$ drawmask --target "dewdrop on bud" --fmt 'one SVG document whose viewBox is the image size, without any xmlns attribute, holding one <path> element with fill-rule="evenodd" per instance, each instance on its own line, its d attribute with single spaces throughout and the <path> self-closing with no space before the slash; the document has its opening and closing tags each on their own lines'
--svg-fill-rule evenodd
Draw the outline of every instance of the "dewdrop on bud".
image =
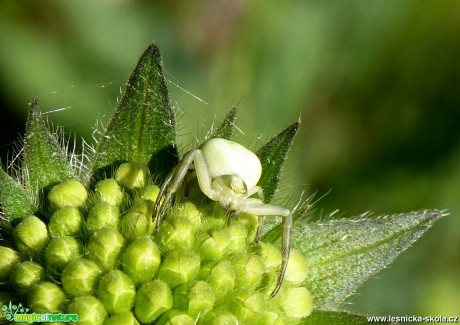
<svg viewBox="0 0 460 325">
<path fill-rule="evenodd" d="M 105 227 L 109 227 L 114 229 L 118 229 L 120 218 L 119 216 L 120 214 L 118 207 L 104 201 L 99 203 L 92 207 L 88 215 L 86 223 L 87 228 L 91 233 L 96 232 L 100 230 Z"/>
<path fill-rule="evenodd" d="M 307 278 L 308 272 L 308 268 L 307 263 L 303 255 L 299 251 L 292 249 L 290 253 L 289 262 L 287 266 L 287 270 L 286 271 L 284 280 L 291 283 L 295 285 L 299 285 Z"/>
<path fill-rule="evenodd" d="M 18 252 L 17 252 L 10 248 L 2 246 L 0 246 L 0 256 L 3 258 L 0 258 L 0 280 L 3 280 L 8 278 L 14 266 L 20 262 L 20 258 Z"/>
<path fill-rule="evenodd" d="M 200 257 L 196 254 L 190 251 L 174 251 L 167 255 L 166 255 L 162 263 L 159 274 L 159 279 L 165 282 L 172 288 L 176 287 L 194 279 L 197 275 L 200 269 Z"/>
<path fill-rule="evenodd" d="M 45 257 L 47 268 L 52 274 L 60 274 L 63 270 L 66 265 L 71 261 L 76 259 L 83 255 L 83 248 L 81 243 L 73 237 L 57 237 L 52 239 L 45 251 Z"/>
<path fill-rule="evenodd" d="M 157 272 L 161 262 L 160 252 L 155 243 L 148 237 L 142 237 L 137 239 L 130 244 L 128 246 L 123 253 L 121 259 L 122 270 L 133 280 L 134 284 L 138 287 L 142 284 L 153 279 L 153 278 Z"/>
<path fill-rule="evenodd" d="M 96 298 L 92 296 L 83 296 L 75 298 L 69 305 L 68 308 L 68 313 L 74 314 L 78 314 L 78 324 L 93 325 L 102 325 L 108 314 L 102 303 Z"/>
<path fill-rule="evenodd" d="M 57 210 L 66 206 L 78 207 L 82 206 L 85 202 L 88 196 L 88 194 L 84 186 L 79 182 L 75 180 L 69 180 L 56 185 L 52 188 L 48 194 L 48 199 L 53 209 Z"/>
<path fill-rule="evenodd" d="M 158 323 L 166 325 L 195 325 L 196 323 L 194 319 L 190 315 L 185 312 L 180 310 L 174 309 L 175 310 L 170 310 L 164 314 L 163 315 L 160 319 Z"/>
<path fill-rule="evenodd" d="M 159 280 L 153 280 L 142 285 L 141 287 L 137 292 L 135 301 L 134 312 L 138 320 L 142 323 L 152 323 L 162 314 L 172 308 L 173 302 L 171 291 L 167 284 Z"/>
<path fill-rule="evenodd" d="M 128 163 L 124 163 L 119 166 L 115 174 L 115 179 L 118 184 L 130 189 L 142 187 L 145 185 L 149 176 L 149 170 L 147 166 L 141 163 L 137 162 L 130 162 Z"/>
<path fill-rule="evenodd" d="M 15 239 L 16 246 L 23 257 L 27 259 L 31 258 L 35 259 L 39 254 L 46 246 L 50 240 L 47 228 L 44 222 L 35 216 L 31 216 L 26 218 L 19 223 L 14 230 L 13 234 Z"/>
<path fill-rule="evenodd" d="M 153 208 L 153 201 L 146 200 L 141 202 L 136 205 L 125 214 L 122 219 L 121 228 L 121 233 L 126 240 L 131 241 L 139 237 L 152 235 L 155 228 L 155 226 L 152 220 Z"/>
<path fill-rule="evenodd" d="M 113 179 L 106 179 L 98 182 L 95 186 L 95 191 L 98 195 L 98 199 L 102 202 L 106 202 L 111 205 L 116 206 L 120 205 L 123 199 L 123 191 L 119 184 Z"/>
<path fill-rule="evenodd" d="M 309 291 L 304 287 L 296 287 L 294 288 L 288 288 L 285 292 L 280 293 L 279 304 L 285 312 L 287 317 L 298 318 L 302 318 L 310 315 L 313 309 L 313 304 L 311 295 Z"/>
<path fill-rule="evenodd" d="M 28 296 L 28 307 L 34 312 L 39 313 L 43 313 L 47 312 L 51 313 L 64 312 L 66 309 L 67 300 L 66 296 L 61 287 L 53 283 L 49 282 L 41 282 L 41 283 L 33 285 L 30 289 Z"/>
<path fill-rule="evenodd" d="M 45 275 L 44 269 L 41 265 L 31 261 L 26 261 L 15 265 L 11 274 L 11 281 L 14 287 L 19 293 L 23 294 L 27 293 L 31 286 L 40 282 L 44 279 Z"/>
<path fill-rule="evenodd" d="M 50 234 L 52 237 L 65 236 L 74 236 L 78 235 L 81 231 L 83 222 L 83 216 L 78 207 L 67 206 L 56 211 L 52 216 L 48 225 Z"/>
<path fill-rule="evenodd" d="M 177 217 L 173 217 L 162 223 L 161 227 L 158 233 L 157 237 L 159 241 L 159 245 L 163 252 L 167 252 L 176 249 L 180 249 L 187 250 L 192 249 L 195 242 L 195 228 L 190 221 L 184 218 Z"/>
<path fill-rule="evenodd" d="M 265 272 L 265 266 L 262 260 L 256 255 L 248 253 L 238 256 L 232 260 L 236 276 L 236 287 L 242 287 L 240 288 L 249 287 L 254 288 L 258 286 L 261 282 L 263 276 Z"/>
<path fill-rule="evenodd" d="M 108 272 L 100 279 L 96 293 L 97 296 L 110 314 L 114 314 L 124 312 L 129 312 L 133 306 L 136 293 L 135 286 L 129 277 L 120 270 L 113 270 Z"/>
<path fill-rule="evenodd" d="M 109 270 L 114 269 L 117 265 L 118 256 L 124 244 L 123 236 L 114 229 L 106 227 L 95 233 L 94 233 L 90 239 L 87 247 L 88 257 L 98 265 L 101 269 L 105 271 Z"/>
<path fill-rule="evenodd" d="M 222 259 L 227 254 L 230 241 L 230 235 L 227 228 L 222 229 L 214 229 L 210 231 L 210 236 L 206 239 L 203 242 L 200 246 L 198 250 L 203 261 L 207 261 L 216 260 Z"/>
<path fill-rule="evenodd" d="M 198 315 L 203 315 L 207 312 L 213 308 L 215 300 L 215 296 L 211 287 L 207 282 L 201 281 L 195 282 L 190 282 L 174 290 L 173 296 L 174 306 L 175 308 L 179 308 L 188 312 L 188 314 L 196 318 Z"/>
<path fill-rule="evenodd" d="M 125 313 L 120 313 L 113 316 L 105 320 L 104 325 L 139 325 L 139 323 L 133 314 L 134 313 L 128 312 L 123 312 Z"/>
<path fill-rule="evenodd" d="M 67 295 L 76 297 L 79 296 L 90 295 L 94 292 L 96 288 L 96 284 L 99 278 L 102 273 L 101 269 L 97 265 L 97 264 L 89 260 L 82 258 L 80 258 L 69 263 L 64 269 L 62 273 L 61 278 L 62 286 Z"/>
</svg>

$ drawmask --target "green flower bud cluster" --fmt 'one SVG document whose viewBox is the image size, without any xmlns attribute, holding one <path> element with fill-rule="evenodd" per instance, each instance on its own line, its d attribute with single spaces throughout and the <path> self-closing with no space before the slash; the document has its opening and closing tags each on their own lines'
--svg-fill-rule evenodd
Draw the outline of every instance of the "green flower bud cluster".
<svg viewBox="0 0 460 325">
<path fill-rule="evenodd" d="M 301 286 L 307 275 L 308 268 L 301 254 L 292 249 L 284 282 L 280 291 L 272 300 L 268 296 L 276 285 L 281 259 L 280 248 L 263 242 L 254 245 L 258 217 L 244 214 L 231 219 L 217 203 L 190 200 L 176 203 L 163 221 L 158 232 L 152 219 L 153 205 L 160 189 L 151 182 L 148 167 L 138 163 L 126 163 L 119 167 L 114 178 L 99 181 L 90 192 L 79 182 L 72 180 L 57 184 L 48 192 L 48 214 L 23 218 L 13 230 L 14 245 L 10 247 L 0 246 L 0 282 L 9 282 L 17 295 L 35 313 L 51 312 L 74 313 L 79 314 L 79 324 L 236 324 L 293 324 L 312 312 L 311 296 L 307 289 Z"/>
</svg>

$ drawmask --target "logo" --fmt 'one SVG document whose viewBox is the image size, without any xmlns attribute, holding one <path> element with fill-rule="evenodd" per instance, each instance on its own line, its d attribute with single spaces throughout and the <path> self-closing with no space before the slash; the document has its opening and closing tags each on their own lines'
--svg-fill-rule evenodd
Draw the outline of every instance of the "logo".
<svg viewBox="0 0 460 325">
<path fill-rule="evenodd" d="M 10 300 L 9 304 L 2 305 L 1 310 L 6 320 L 11 322 L 22 323 L 31 323 L 40 322 L 44 323 L 51 322 L 72 322 L 76 323 L 78 320 L 78 314 L 49 313 L 28 313 L 30 308 L 27 308 L 20 303 L 17 305 L 13 304 Z"/>
</svg>

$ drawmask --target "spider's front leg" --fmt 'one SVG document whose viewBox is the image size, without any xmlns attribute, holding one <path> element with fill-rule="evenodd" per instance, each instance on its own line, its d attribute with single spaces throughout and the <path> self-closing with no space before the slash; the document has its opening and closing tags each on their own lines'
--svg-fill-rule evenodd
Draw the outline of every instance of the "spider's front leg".
<svg viewBox="0 0 460 325">
<path fill-rule="evenodd" d="M 172 198 L 172 196 L 178 189 L 182 183 L 186 174 L 193 162 L 199 150 L 192 150 L 185 154 L 183 158 L 180 162 L 168 175 L 161 187 L 153 208 L 153 214 L 152 218 L 155 219 L 156 217 L 156 229 L 158 230 L 161 224 L 162 217 L 163 217 L 168 206 Z"/>
<path fill-rule="evenodd" d="M 290 210 L 280 207 L 275 205 L 265 204 L 260 200 L 256 199 L 248 199 L 246 202 L 246 206 L 244 210 L 245 213 L 254 214 L 260 216 L 279 216 L 284 217 L 283 223 L 282 246 L 282 261 L 280 271 L 275 288 L 270 295 L 270 298 L 273 298 L 279 291 L 281 287 L 285 274 L 289 258 L 290 250 L 290 241 L 292 222 L 292 214 Z M 258 235 L 260 231 L 260 226 L 259 224 Z"/>
</svg>

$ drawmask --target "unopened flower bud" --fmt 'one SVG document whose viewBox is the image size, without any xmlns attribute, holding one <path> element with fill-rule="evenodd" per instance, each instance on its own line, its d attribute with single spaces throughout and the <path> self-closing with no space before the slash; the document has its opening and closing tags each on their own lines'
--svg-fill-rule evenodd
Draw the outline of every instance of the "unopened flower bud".
<svg viewBox="0 0 460 325">
<path fill-rule="evenodd" d="M 158 186 L 154 185 L 150 185 L 143 188 L 141 194 L 139 198 L 139 201 L 144 200 L 149 200 L 153 202 L 155 202 L 158 196 L 160 189 Z"/>
<path fill-rule="evenodd" d="M 114 314 L 124 312 L 129 312 L 134 304 L 134 301 L 136 294 L 135 286 L 129 277 L 120 270 L 113 270 L 108 272 L 100 279 L 96 293 L 97 296 L 110 314 Z"/>
<path fill-rule="evenodd" d="M 77 297 L 69 304 L 68 309 L 68 313 L 78 315 L 78 324 L 97 325 L 102 325 L 108 314 L 102 303 L 96 297 L 92 296 L 80 296 L 82 297 Z"/>
<path fill-rule="evenodd" d="M 195 241 L 195 228 L 190 221 L 184 218 L 177 217 L 173 217 L 162 223 L 162 224 L 157 236 L 159 240 L 159 245 L 163 252 L 167 252 L 176 249 L 180 249 L 187 250 L 192 249 Z"/>
<path fill-rule="evenodd" d="M 167 311 L 160 319 L 159 322 L 160 324 L 169 325 L 194 325 L 196 324 L 195 319 L 190 316 L 190 315 L 183 311 L 175 309 Z"/>
<path fill-rule="evenodd" d="M 214 229 L 210 231 L 210 236 L 202 242 L 198 250 L 203 261 L 207 261 L 214 260 L 219 260 L 225 257 L 228 251 L 228 248 L 230 244 L 230 235 L 228 231 L 228 227 L 223 229 Z"/>
<path fill-rule="evenodd" d="M 188 314 L 196 318 L 200 315 L 203 315 L 207 312 L 213 308 L 215 300 L 215 296 L 211 287 L 207 282 L 201 281 L 197 281 L 195 282 L 190 282 L 178 288 L 174 291 L 173 298 L 175 308 L 179 308 L 188 312 Z"/>
<path fill-rule="evenodd" d="M 232 261 L 234 268 L 236 276 L 236 287 L 249 287 L 253 288 L 257 287 L 260 283 L 265 272 L 265 266 L 262 260 L 256 255 L 247 253 L 236 257 Z"/>
<path fill-rule="evenodd" d="M 174 251 L 167 255 L 166 255 L 162 263 L 159 274 L 159 279 L 165 282 L 172 288 L 176 287 L 194 279 L 197 275 L 199 271 L 200 267 L 200 257 L 196 254 L 190 251 Z"/>
<path fill-rule="evenodd" d="M 109 227 L 114 229 L 118 229 L 120 218 L 119 216 L 120 214 L 118 207 L 110 204 L 110 203 L 104 201 L 95 205 L 90 211 L 88 215 L 86 223 L 87 227 L 90 232 L 96 232 L 100 230 L 105 227 Z"/>
<path fill-rule="evenodd" d="M 207 324 L 214 325 L 229 325 L 240 324 L 239 320 L 234 315 L 227 311 L 212 311 L 207 313 L 204 317 L 203 322 Z"/>
<path fill-rule="evenodd" d="M 123 272 L 130 276 L 134 283 L 137 287 L 146 282 L 152 280 L 157 272 L 161 262 L 160 252 L 155 243 L 148 237 L 141 237 L 132 242 L 125 250 L 122 255 L 121 261 Z"/>
<path fill-rule="evenodd" d="M 262 324 L 261 322 L 263 315 L 262 315 L 265 310 L 266 298 L 260 293 L 254 290 L 250 289 L 241 289 L 234 293 L 229 309 L 242 323 L 255 324 Z"/>
<path fill-rule="evenodd" d="M 292 249 L 290 253 L 289 261 L 287 267 L 284 280 L 289 282 L 295 285 L 299 285 L 307 278 L 308 272 L 308 268 L 307 263 L 303 255 L 299 251 Z"/>
<path fill-rule="evenodd" d="M 81 243 L 73 237 L 54 237 L 51 241 L 46 249 L 45 254 L 45 258 L 48 270 L 53 274 L 60 274 L 68 263 L 80 257 L 83 253 L 83 248 Z"/>
<path fill-rule="evenodd" d="M 172 308 L 173 302 L 171 291 L 167 284 L 159 280 L 155 280 L 144 283 L 138 291 L 137 291 L 135 303 L 134 312 L 138 320 L 142 323 L 152 323 L 161 315 Z"/>
<path fill-rule="evenodd" d="M 40 282 L 44 279 L 45 275 L 44 269 L 40 264 L 30 261 L 26 261 L 15 265 L 11 274 L 11 281 L 15 289 L 22 294 L 26 294 L 31 286 Z"/>
<path fill-rule="evenodd" d="M 16 246 L 23 257 L 27 259 L 33 258 L 34 259 L 38 256 L 40 252 L 44 250 L 50 239 L 48 233 L 45 223 L 35 216 L 31 216 L 24 219 L 18 224 L 14 230 L 14 234 Z"/>
<path fill-rule="evenodd" d="M 256 248 L 259 256 L 264 263 L 267 269 L 271 271 L 278 271 L 281 264 L 282 260 L 281 252 L 279 248 L 269 243 L 259 242 Z M 291 261 L 289 260 L 288 268 Z"/>
<path fill-rule="evenodd" d="M 119 166 L 115 174 L 115 179 L 117 183 L 130 189 L 139 187 L 143 187 L 146 183 L 149 175 L 149 171 L 148 167 L 144 164 L 137 162 L 130 162 L 128 163 L 124 163 Z"/>
<path fill-rule="evenodd" d="M 228 232 L 230 236 L 229 241 L 229 248 L 228 248 L 232 253 L 233 254 L 244 253 L 247 248 L 248 235 L 248 231 L 246 227 L 239 223 L 231 223 L 228 228 Z"/>
<path fill-rule="evenodd" d="M 176 217 L 181 217 L 189 220 L 195 229 L 197 229 L 201 226 L 202 220 L 202 212 L 198 209 L 194 203 L 188 201 L 184 202 L 184 203 L 176 205 L 175 208 L 171 214 L 175 216 Z"/>
<path fill-rule="evenodd" d="M 48 199 L 50 203 L 52 208 L 56 210 L 63 207 L 67 206 L 78 207 L 82 206 L 85 202 L 88 196 L 87 192 L 84 186 L 79 182 L 75 180 L 69 180 L 56 185 L 52 188 L 48 194 Z"/>
<path fill-rule="evenodd" d="M 310 292 L 304 287 L 292 287 L 294 288 L 289 288 L 280 294 L 279 303 L 285 312 L 287 317 L 298 318 L 302 318 L 307 316 L 311 314 L 313 307 L 312 298 Z"/>
<path fill-rule="evenodd" d="M 258 227 L 258 216 L 250 214 L 244 213 L 240 213 L 236 219 L 237 222 L 243 225 L 247 228 L 248 232 L 248 242 L 254 242 Z"/>
<path fill-rule="evenodd" d="M 67 236 L 74 236 L 78 235 L 81 231 L 83 222 L 83 216 L 78 207 L 67 206 L 56 211 L 52 216 L 48 225 L 50 234 L 52 237 Z"/>
<path fill-rule="evenodd" d="M 95 191 L 98 195 L 98 199 L 102 202 L 106 202 L 113 206 L 117 206 L 121 204 L 123 199 L 123 191 L 119 184 L 113 179 L 106 179 L 99 182 L 95 185 Z"/>
<path fill-rule="evenodd" d="M 0 256 L 2 256 L 2 258 L 0 258 L 0 280 L 4 280 L 8 278 L 14 266 L 20 262 L 20 258 L 18 252 L 17 252 L 10 248 L 2 246 L 0 246 Z"/>
<path fill-rule="evenodd" d="M 121 234 L 120 234 L 114 229 L 106 227 L 95 233 L 90 239 L 87 247 L 88 257 L 93 261 L 103 270 L 110 270 L 115 268 L 117 264 L 119 254 L 124 244 L 124 240 Z"/>
<path fill-rule="evenodd" d="M 123 216 L 122 221 L 121 228 L 121 232 L 123 236 L 126 240 L 131 241 L 139 237 L 144 236 L 148 236 L 152 235 L 155 228 L 155 225 L 152 220 L 153 206 L 154 202 L 147 200 L 141 202 L 135 206 Z"/>
<path fill-rule="evenodd" d="M 139 325 L 139 323 L 133 314 L 134 313 L 128 312 L 123 312 L 125 313 L 121 313 L 111 316 L 110 318 L 106 319 L 103 325 Z"/>
<path fill-rule="evenodd" d="M 67 294 L 75 297 L 80 296 L 91 295 L 96 288 L 96 284 L 102 272 L 98 265 L 92 261 L 82 258 L 80 258 L 69 263 L 64 269 L 61 276 L 62 287 Z"/>
<path fill-rule="evenodd" d="M 231 262 L 227 260 L 223 260 L 212 266 L 210 270 L 209 274 L 205 279 L 210 285 L 214 291 L 217 297 L 220 298 L 232 291 L 235 285 L 236 277 L 235 271 Z"/>
<path fill-rule="evenodd" d="M 66 296 L 61 287 L 56 284 L 49 282 L 43 282 L 31 286 L 28 296 L 28 305 L 33 312 L 39 313 L 43 313 L 47 312 L 51 313 L 64 312 L 66 309 L 67 300 Z"/>
</svg>

